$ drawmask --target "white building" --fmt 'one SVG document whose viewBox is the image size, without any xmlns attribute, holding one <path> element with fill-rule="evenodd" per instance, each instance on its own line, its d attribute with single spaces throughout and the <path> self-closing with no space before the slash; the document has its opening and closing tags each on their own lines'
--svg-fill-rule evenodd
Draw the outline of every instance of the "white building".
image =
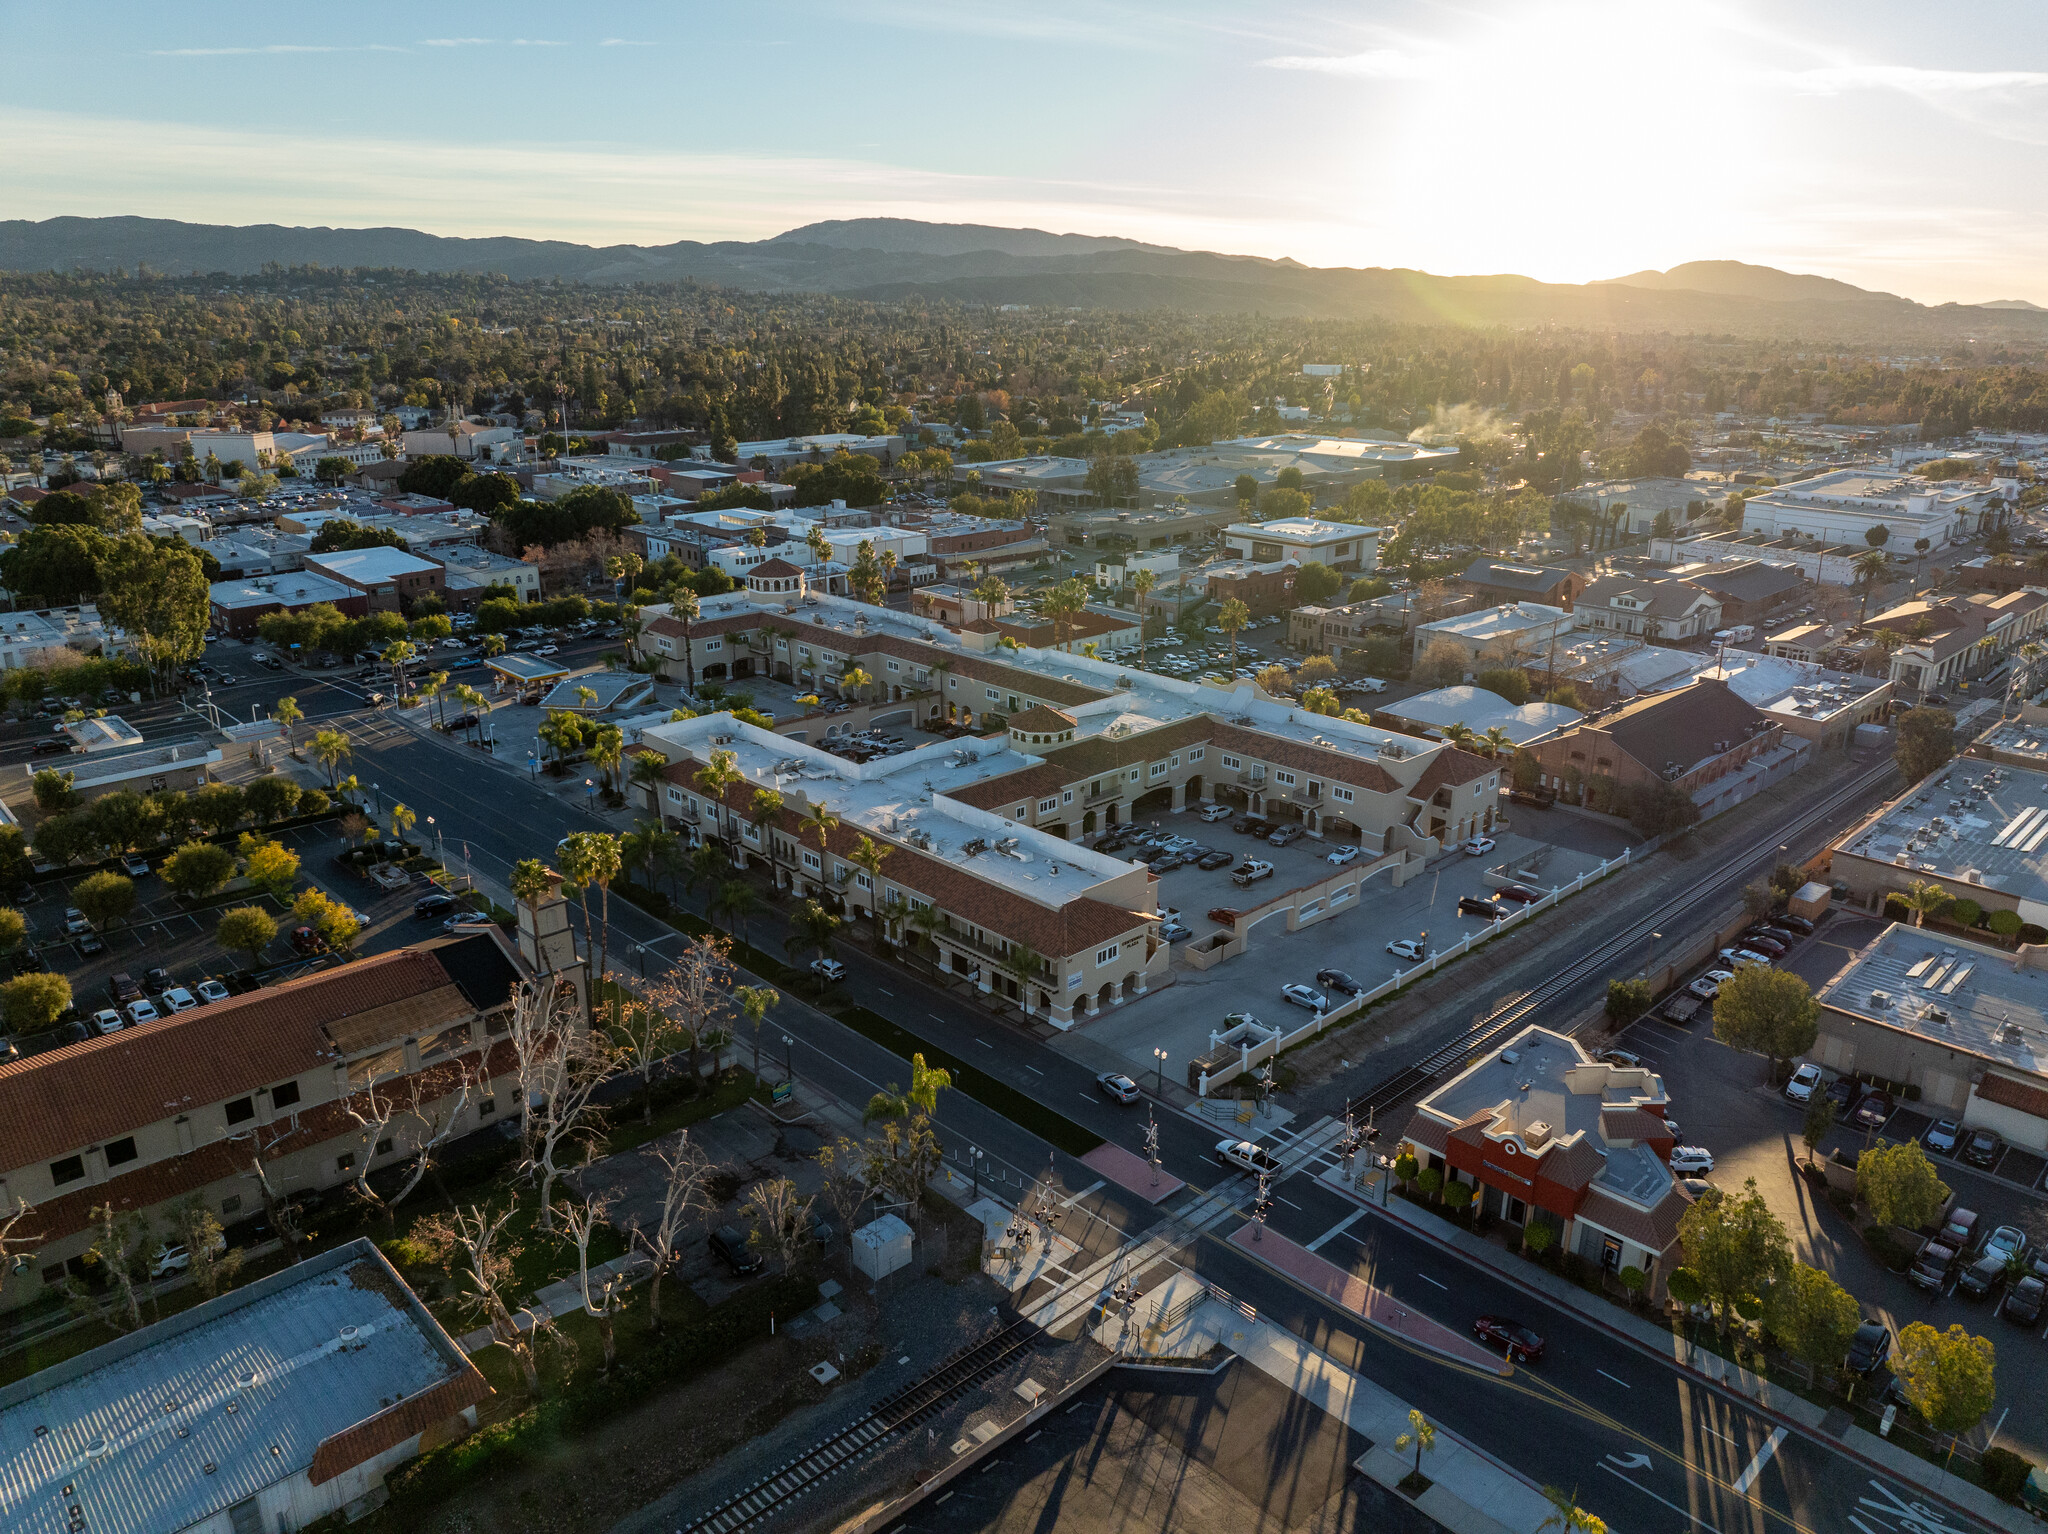
<svg viewBox="0 0 2048 1534">
<path fill-rule="evenodd" d="M 116 630 L 112 640 L 95 606 L 84 606 L 36 611 L 16 611 L 0 614 L 0 670 L 52 665 L 103 652 L 110 656 L 125 653 L 126 639 Z"/>
<path fill-rule="evenodd" d="M 1314 562 L 1349 571 L 1376 570 L 1380 529 L 1303 517 L 1278 519 L 1260 524 L 1239 523 L 1228 526 L 1224 532 L 1225 556 L 1257 563 L 1292 562 L 1303 564 Z"/>
<path fill-rule="evenodd" d="M 1163 550 L 1129 552 L 1113 560 L 1097 561 L 1094 567 L 1094 583 L 1099 588 L 1119 588 L 1127 586 L 1141 571 L 1150 571 L 1158 580 L 1173 576 L 1179 569 L 1179 552 L 1170 548 Z"/>
<path fill-rule="evenodd" d="M 1789 535 L 1824 544 L 1866 545 L 1866 534 L 1880 525 L 1890 534 L 1884 546 L 1893 553 L 1911 554 L 1919 539 L 1927 539 L 1931 551 L 1941 549 L 1957 539 L 1988 529 L 2002 518 L 2006 502 L 1988 486 L 1968 481 L 1935 481 L 1865 469 L 1844 469 L 1762 492 L 1745 501 L 1743 531 L 1777 539 Z"/>
<path fill-rule="evenodd" d="M 1418 656 L 1436 641 L 1446 640 L 1458 645 L 1472 663 L 1485 658 L 1511 659 L 1541 656 L 1553 643 L 1576 628 L 1576 620 L 1571 610 L 1535 603 L 1508 603 L 1415 626 L 1415 646 Z"/>
<path fill-rule="evenodd" d="M 524 444 L 524 433 L 516 427 L 484 425 L 468 421 L 453 422 L 453 439 L 447 425 L 404 430 L 403 439 L 406 455 L 410 458 L 450 454 L 466 460 L 495 460 L 504 458 Z"/>
</svg>

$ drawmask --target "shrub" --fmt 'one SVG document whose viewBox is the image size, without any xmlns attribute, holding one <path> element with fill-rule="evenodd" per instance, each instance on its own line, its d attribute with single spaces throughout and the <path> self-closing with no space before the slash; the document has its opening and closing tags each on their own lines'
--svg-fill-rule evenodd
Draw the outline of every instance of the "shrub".
<svg viewBox="0 0 2048 1534">
<path fill-rule="evenodd" d="M 1420 1171 L 1414 1180 L 1418 1189 L 1433 1200 L 1444 1187 L 1444 1174 L 1440 1168 L 1430 1167 Z"/>
<path fill-rule="evenodd" d="M 1883 915 L 1887 920 L 1897 922 L 1910 922 L 1913 913 L 1897 895 L 1887 895 L 1884 905 Z"/>
<path fill-rule="evenodd" d="M 1985 1452 L 1979 1466 L 1980 1479 L 1985 1488 L 2007 1501 L 2016 1501 L 2033 1468 L 2032 1463 L 2013 1451 L 2000 1447 L 1992 1447 Z"/>
<path fill-rule="evenodd" d="M 63 976 L 44 972 L 36 972 L 17 977 L 0 986 L 0 1016 L 4 1016 L 8 1031 L 15 1033 L 39 1032 L 52 1027 L 72 1002 L 72 987 Z"/>
<path fill-rule="evenodd" d="M 1637 979 L 1609 979 L 1605 1007 L 1607 1017 L 1619 1026 L 1625 1026 L 1639 1018 L 1650 1009 L 1655 995 L 1648 981 Z"/>
<path fill-rule="evenodd" d="M 1956 924 L 1965 928 L 1974 928 L 1983 917 L 1983 909 L 1979 903 L 1970 899 L 1956 900 L 1946 913 L 1950 920 Z"/>
<path fill-rule="evenodd" d="M 326 813 L 330 806 L 329 796 L 325 790 L 316 787 L 304 790 L 298 802 L 298 812 L 302 815 L 317 815 Z"/>
<path fill-rule="evenodd" d="M 1684 1307 L 1700 1303 L 1705 1293 L 1704 1285 L 1697 1272 L 1689 1267 L 1680 1267 L 1673 1270 L 1667 1284 L 1668 1292 L 1672 1300 Z"/>
<path fill-rule="evenodd" d="M 2025 924 L 2016 911 L 2000 909 L 1989 914 L 1987 921 L 1988 930 L 1999 936 L 2010 938 L 2021 933 Z"/>
</svg>

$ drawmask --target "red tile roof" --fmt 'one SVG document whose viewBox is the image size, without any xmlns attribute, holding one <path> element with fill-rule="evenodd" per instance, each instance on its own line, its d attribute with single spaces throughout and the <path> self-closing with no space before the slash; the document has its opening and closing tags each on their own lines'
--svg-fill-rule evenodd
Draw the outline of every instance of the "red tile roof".
<svg viewBox="0 0 2048 1534">
<path fill-rule="evenodd" d="M 1074 729 L 1077 722 L 1073 716 L 1044 705 L 1036 705 L 1009 719 L 1009 730 L 1016 731 L 1051 733 Z"/>
<path fill-rule="evenodd" d="M 1455 746 L 1447 746 L 1438 750 L 1414 785 L 1407 790 L 1407 798 L 1426 802 L 1443 786 L 1463 786 L 1499 769 L 1496 763 Z"/>
<path fill-rule="evenodd" d="M 778 578 L 801 577 L 804 572 L 798 567 L 778 557 L 770 559 L 750 569 L 746 573 L 750 580 L 757 577 Z"/>
<path fill-rule="evenodd" d="M 494 1394 L 480 1372 L 466 1360 L 454 1376 L 402 1400 L 371 1417 L 322 1441 L 316 1449 L 307 1476 L 311 1485 L 320 1485 L 411 1439 Z"/>
<path fill-rule="evenodd" d="M 1603 1229 L 1632 1241 L 1651 1252 L 1663 1254 L 1678 1240 L 1678 1224 L 1693 1200 L 1674 1184 L 1655 1207 L 1647 1211 L 1596 1187 L 1591 1188 L 1578 1211 L 1578 1216 Z"/>
</svg>

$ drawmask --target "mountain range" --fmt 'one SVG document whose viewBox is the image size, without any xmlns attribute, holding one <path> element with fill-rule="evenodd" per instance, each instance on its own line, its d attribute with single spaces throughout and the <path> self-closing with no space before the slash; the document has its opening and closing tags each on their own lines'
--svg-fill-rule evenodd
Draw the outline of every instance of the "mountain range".
<svg viewBox="0 0 2048 1534">
<path fill-rule="evenodd" d="M 2048 310 L 2024 300 L 1930 306 L 1823 277 L 1728 261 L 1701 261 L 1584 284 L 1545 283 L 1517 275 L 1446 276 L 1399 268 L 1315 268 L 1290 260 L 1183 250 L 1119 238 L 886 218 L 820 221 L 762 240 L 595 247 L 548 239 L 444 237 L 409 229 L 211 225 L 123 216 L 0 221 L 0 271 L 153 269 L 165 273 L 249 274 L 269 263 L 567 279 L 592 284 L 698 281 L 755 290 L 821 292 L 877 301 L 917 299 L 1059 308 L 1150 309 L 1520 326 L 1554 324 L 1600 329 L 1826 336 L 1847 340 L 1942 343 L 1971 337 L 2028 344 L 2048 343 Z"/>
</svg>

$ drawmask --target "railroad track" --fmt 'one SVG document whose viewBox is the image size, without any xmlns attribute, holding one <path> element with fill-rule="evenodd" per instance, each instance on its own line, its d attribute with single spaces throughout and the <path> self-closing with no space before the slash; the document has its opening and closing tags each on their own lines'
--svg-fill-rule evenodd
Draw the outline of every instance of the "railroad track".
<svg viewBox="0 0 2048 1534">
<path fill-rule="evenodd" d="M 855 1463 L 921 1420 L 937 1413 L 965 1391 L 1001 1368 L 1035 1341 L 1040 1329 L 1028 1321 L 1016 1320 L 986 1338 L 956 1351 L 923 1378 L 876 1403 L 863 1415 L 817 1443 L 681 1529 L 678 1534 L 734 1534 L 764 1522 L 844 1468 Z"/>
<path fill-rule="evenodd" d="M 1494 1008 L 1417 1062 L 1380 1080 L 1346 1106 L 1360 1118 L 1396 1105 L 1511 1032 L 1533 1012 L 1609 966 L 1615 957 L 1706 896 L 1716 884 L 1760 861 L 1753 849 L 1736 853 L 1697 880 L 1689 890 L 1673 896 L 1619 930 L 1605 944 L 1572 961 L 1535 988 Z M 1851 781 L 1780 829 L 1776 841 L 1788 842 L 1807 833 L 1881 781 L 1894 768 L 1888 760 Z"/>
</svg>

